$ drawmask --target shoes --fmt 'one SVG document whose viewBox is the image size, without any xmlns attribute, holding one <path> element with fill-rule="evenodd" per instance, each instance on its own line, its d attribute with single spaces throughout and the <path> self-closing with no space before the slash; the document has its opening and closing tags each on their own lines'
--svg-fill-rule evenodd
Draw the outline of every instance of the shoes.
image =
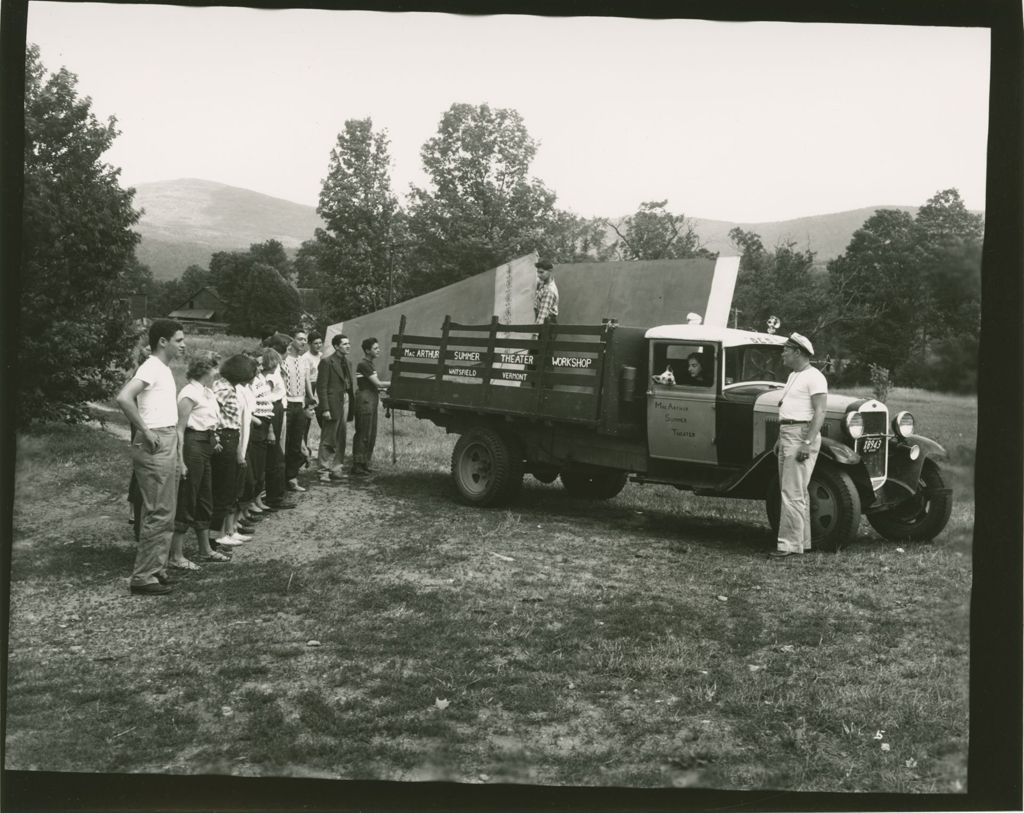
<svg viewBox="0 0 1024 813">
<path fill-rule="evenodd" d="M 174 584 L 179 581 L 176 577 L 166 572 L 156 573 L 155 576 L 160 584 L 165 585 Z"/>
<path fill-rule="evenodd" d="M 193 571 L 198 571 L 202 569 L 194 562 L 186 558 L 179 562 L 168 562 L 168 566 L 175 569 Z"/>
<path fill-rule="evenodd" d="M 272 506 L 270 510 L 275 511 L 293 509 L 297 507 L 297 504 L 289 502 L 283 501 Z"/>
<path fill-rule="evenodd" d="M 293 478 L 287 482 L 287 490 L 295 492 L 305 492 L 308 490 L 302 486 L 298 483 L 297 479 Z"/>
<path fill-rule="evenodd" d="M 802 555 L 802 552 L 790 551 L 784 551 L 776 550 L 769 554 L 769 559 L 783 559 Z"/>
<path fill-rule="evenodd" d="M 139 585 L 130 585 L 130 593 L 133 595 L 164 595 L 169 594 L 172 590 L 171 586 L 159 582 Z"/>
<path fill-rule="evenodd" d="M 226 535 L 216 539 L 217 546 L 234 547 L 244 544 L 246 540 L 237 538 L 235 535 Z"/>
<path fill-rule="evenodd" d="M 210 555 L 201 555 L 197 556 L 197 560 L 204 563 L 225 563 L 231 561 L 231 557 L 219 551 L 212 550 Z"/>
<path fill-rule="evenodd" d="M 236 528 L 236 531 L 231 534 L 231 537 L 242 542 L 246 542 L 251 541 L 254 537 L 253 535 L 244 533 Z"/>
<path fill-rule="evenodd" d="M 236 521 L 236 531 L 239 531 L 244 534 L 249 535 L 255 531 L 255 525 L 247 521 L 246 521 L 240 519 Z"/>
<path fill-rule="evenodd" d="M 361 467 L 354 467 L 349 472 L 350 476 L 355 477 L 367 477 L 370 473 L 369 471 Z"/>
</svg>

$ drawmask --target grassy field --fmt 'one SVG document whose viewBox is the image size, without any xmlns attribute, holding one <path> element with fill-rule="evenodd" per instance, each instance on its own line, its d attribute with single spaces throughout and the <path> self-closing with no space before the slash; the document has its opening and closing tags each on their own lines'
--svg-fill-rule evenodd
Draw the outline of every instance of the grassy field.
<svg viewBox="0 0 1024 813">
<path fill-rule="evenodd" d="M 956 500 L 950 526 L 934 543 L 898 547 L 879 538 L 865 522 L 856 542 L 837 554 L 817 554 L 797 562 L 767 562 L 773 541 L 760 503 L 699 498 L 667 488 L 630 486 L 609 503 L 581 502 L 530 478 L 512 510 L 474 509 L 457 502 L 447 471 L 453 437 L 402 412 L 396 419 L 397 464 L 391 464 L 390 422 L 381 421 L 375 478 L 363 484 L 311 485 L 299 508 L 267 519 L 232 562 L 187 575 L 167 599 L 130 598 L 126 584 L 134 554 L 124 497 L 129 465 L 124 441 L 91 427 L 43 427 L 19 438 L 9 653 L 7 768 L 69 771 L 199 773 L 536 784 L 954 793 L 965 789 L 968 736 L 968 619 L 976 410 L 974 399 L 895 390 L 888 403 L 916 412 L 920 432 L 940 440 L 950 453 L 944 470 Z"/>
</svg>

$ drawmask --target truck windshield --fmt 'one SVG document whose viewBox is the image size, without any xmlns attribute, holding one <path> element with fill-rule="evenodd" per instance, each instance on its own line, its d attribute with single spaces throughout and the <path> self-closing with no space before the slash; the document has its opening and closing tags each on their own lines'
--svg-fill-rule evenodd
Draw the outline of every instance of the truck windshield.
<svg viewBox="0 0 1024 813">
<path fill-rule="evenodd" d="M 754 344 L 727 348 L 725 352 L 725 378 L 724 382 L 725 386 L 746 382 L 785 382 L 788 374 L 782 364 L 780 350 L 777 345 Z"/>
</svg>

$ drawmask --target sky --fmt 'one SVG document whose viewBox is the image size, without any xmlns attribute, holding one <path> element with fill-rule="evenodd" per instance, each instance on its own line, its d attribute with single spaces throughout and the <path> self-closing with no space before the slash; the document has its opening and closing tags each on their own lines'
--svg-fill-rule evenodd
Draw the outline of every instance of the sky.
<svg viewBox="0 0 1024 813">
<path fill-rule="evenodd" d="M 393 189 L 403 199 L 411 184 L 427 186 L 419 149 L 436 132 L 442 113 L 456 101 L 516 109 L 539 147 L 530 172 L 558 195 L 558 205 L 579 215 L 616 217 L 632 213 L 644 201 L 667 199 L 669 210 L 692 217 L 755 223 L 876 206 L 922 204 L 939 190 L 955 186 L 970 209 L 984 209 L 988 103 L 989 31 L 967 28 L 607 18 L 473 17 L 435 13 L 248 9 L 29 2 L 27 41 L 38 44 L 47 70 L 66 68 L 79 76 L 79 94 L 91 97 L 96 117 L 116 116 L 121 133 L 104 160 L 121 168 L 124 185 L 182 178 L 209 179 L 315 207 L 337 134 L 347 119 L 369 117 L 391 137 Z"/>
</svg>

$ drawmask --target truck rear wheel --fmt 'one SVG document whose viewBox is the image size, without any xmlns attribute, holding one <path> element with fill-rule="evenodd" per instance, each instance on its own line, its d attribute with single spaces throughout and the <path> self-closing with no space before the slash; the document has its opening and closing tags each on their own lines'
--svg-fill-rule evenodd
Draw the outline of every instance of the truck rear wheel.
<svg viewBox="0 0 1024 813">
<path fill-rule="evenodd" d="M 938 465 L 928 458 L 923 465 L 918 488 L 924 492 L 887 511 L 868 515 L 868 521 L 875 530 L 886 539 L 892 541 L 930 541 L 945 529 L 951 514 L 952 496 L 946 489 Z"/>
<path fill-rule="evenodd" d="M 852 479 L 845 471 L 833 465 L 823 465 L 819 462 L 814 469 L 809 486 L 812 547 L 829 551 L 836 551 L 856 536 L 860 521 L 861 513 L 860 496 Z M 778 534 L 781 506 L 781 497 L 778 479 L 775 475 L 769 484 L 766 505 L 769 522 L 774 533 Z"/>
<path fill-rule="evenodd" d="M 619 494 L 627 482 L 627 473 L 619 470 L 570 470 L 560 472 L 560 478 L 564 488 L 570 495 L 577 497 L 604 500 L 612 498 Z"/>
<path fill-rule="evenodd" d="M 458 492 L 465 501 L 473 505 L 489 506 L 503 504 L 513 498 L 521 488 L 523 474 L 521 457 L 517 454 L 514 443 L 508 441 L 495 430 L 485 427 L 476 427 L 463 434 L 456 443 L 452 454 L 451 471 Z"/>
</svg>

